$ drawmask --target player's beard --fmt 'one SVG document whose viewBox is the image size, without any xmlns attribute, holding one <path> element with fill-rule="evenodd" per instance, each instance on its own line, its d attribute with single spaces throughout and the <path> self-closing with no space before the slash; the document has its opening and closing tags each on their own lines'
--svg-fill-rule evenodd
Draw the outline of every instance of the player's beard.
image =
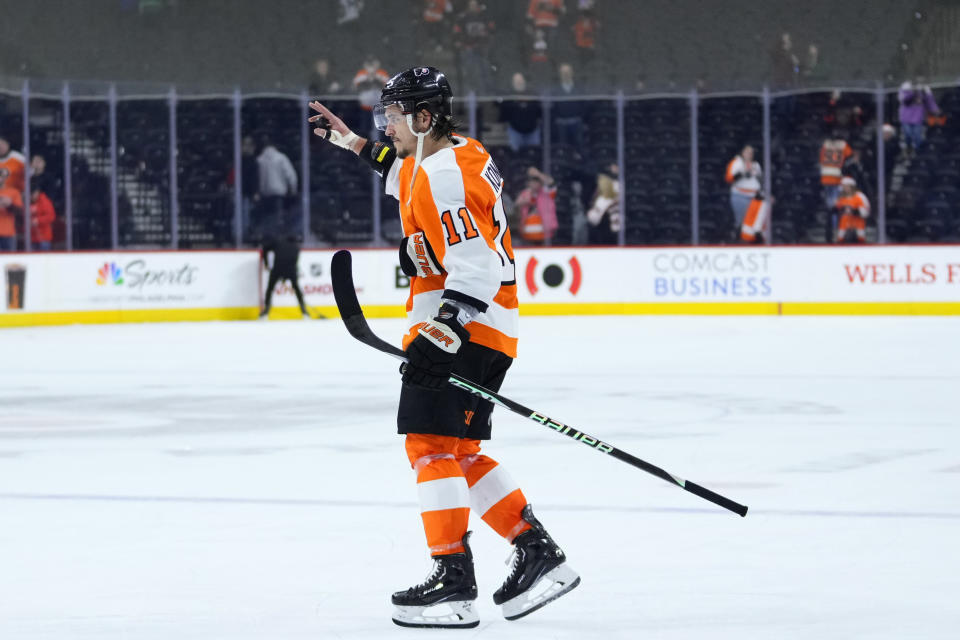
<svg viewBox="0 0 960 640">
<path fill-rule="evenodd" d="M 399 159 L 403 159 L 411 155 L 411 151 L 407 145 L 402 144 L 398 139 L 394 138 L 390 140 L 394 144 L 394 149 Z"/>
</svg>

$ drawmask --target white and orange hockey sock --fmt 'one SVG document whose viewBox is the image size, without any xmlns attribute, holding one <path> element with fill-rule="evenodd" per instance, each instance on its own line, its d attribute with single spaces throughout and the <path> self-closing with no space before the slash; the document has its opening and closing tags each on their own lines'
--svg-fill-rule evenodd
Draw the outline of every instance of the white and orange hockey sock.
<svg viewBox="0 0 960 640">
<path fill-rule="evenodd" d="M 510 542 L 518 535 L 532 527 L 522 517 L 522 512 L 527 503 L 525 496 L 517 484 L 505 469 L 496 461 L 480 452 L 480 440 L 460 440 L 456 457 L 469 489 L 469 497 L 472 510 L 499 534 Z"/>
<path fill-rule="evenodd" d="M 433 556 L 465 552 L 461 541 L 467 530 L 470 508 L 470 498 L 466 480 L 456 457 L 459 439 L 454 437 L 423 434 L 407 434 L 405 447 L 408 457 L 416 473 L 422 520 L 430 552 Z"/>
</svg>

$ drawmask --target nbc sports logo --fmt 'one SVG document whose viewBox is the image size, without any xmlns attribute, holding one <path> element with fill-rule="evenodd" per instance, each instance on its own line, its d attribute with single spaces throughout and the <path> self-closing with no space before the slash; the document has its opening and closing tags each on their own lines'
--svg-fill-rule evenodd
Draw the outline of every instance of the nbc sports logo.
<svg viewBox="0 0 960 640">
<path fill-rule="evenodd" d="M 112 282 L 112 284 L 117 285 L 123 284 L 122 269 L 114 262 L 105 263 L 98 269 L 96 281 L 97 285 L 105 285 Z"/>
</svg>

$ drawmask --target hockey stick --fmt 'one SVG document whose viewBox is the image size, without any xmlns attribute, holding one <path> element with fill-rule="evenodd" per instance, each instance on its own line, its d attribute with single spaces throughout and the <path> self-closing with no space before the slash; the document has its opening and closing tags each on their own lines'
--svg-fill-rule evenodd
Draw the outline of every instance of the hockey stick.
<svg viewBox="0 0 960 640">
<path fill-rule="evenodd" d="M 593 449 L 634 466 L 743 517 L 747 514 L 748 507 L 731 500 L 693 482 L 685 480 L 585 433 L 533 410 L 457 375 L 452 373 L 448 383 L 457 387 L 585 444 Z M 359 341 L 406 363 L 405 354 L 401 349 L 383 340 L 372 332 L 364 316 L 356 294 L 352 273 L 352 258 L 349 251 L 340 250 L 332 257 L 331 272 L 333 290 L 337 306 L 348 332 Z"/>
</svg>

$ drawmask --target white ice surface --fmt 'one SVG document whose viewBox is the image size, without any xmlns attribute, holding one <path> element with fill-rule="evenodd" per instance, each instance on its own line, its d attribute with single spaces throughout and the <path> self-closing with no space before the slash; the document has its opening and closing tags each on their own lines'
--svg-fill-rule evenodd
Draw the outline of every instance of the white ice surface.
<svg viewBox="0 0 960 640">
<path fill-rule="evenodd" d="M 584 580 L 576 591 L 521 621 L 505 622 L 489 597 L 505 576 L 509 547 L 478 519 L 473 520 L 481 625 L 472 631 L 438 632 L 444 636 L 524 639 L 555 638 L 958 638 L 960 626 L 960 322 L 954 318 L 606 317 L 598 318 L 524 318 L 521 354 L 504 385 L 504 394 L 676 474 L 751 506 L 744 520 L 663 481 L 499 408 L 495 414 L 495 437 L 486 450 L 509 468 Z M 419 638 L 436 633 L 393 627 L 389 594 L 423 579 L 429 570 L 413 480 L 393 420 L 399 384 L 395 361 L 350 339 L 339 322 L 287 321 L 6 329 L 0 336 L 0 640 Z M 399 336 L 400 320 L 372 321 L 383 337 Z"/>
</svg>

